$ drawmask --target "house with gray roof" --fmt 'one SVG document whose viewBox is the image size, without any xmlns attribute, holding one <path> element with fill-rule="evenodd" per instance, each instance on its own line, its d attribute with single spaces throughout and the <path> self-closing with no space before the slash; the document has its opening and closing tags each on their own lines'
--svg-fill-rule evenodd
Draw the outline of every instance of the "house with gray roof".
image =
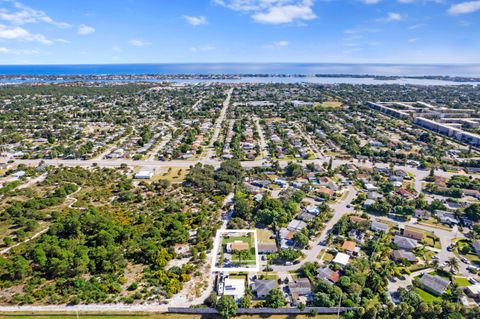
<svg viewBox="0 0 480 319">
<path fill-rule="evenodd" d="M 394 239 L 394 243 L 401 249 L 403 249 L 409 251 L 413 250 L 418 244 L 418 241 L 414 239 L 409 238 L 397 235 L 395 235 Z"/>
<path fill-rule="evenodd" d="M 471 244 L 473 248 L 477 255 L 480 255 L 480 240 L 473 240 Z"/>
<path fill-rule="evenodd" d="M 389 226 L 388 228 L 388 224 L 375 221 L 372 221 L 371 225 L 371 229 L 376 232 L 388 232 Z"/>
<path fill-rule="evenodd" d="M 337 283 L 340 279 L 340 276 L 338 271 L 334 271 L 331 269 L 327 267 L 323 267 L 325 268 L 319 268 L 317 271 L 317 278 L 318 278 L 325 282 L 329 284 L 333 284 Z"/>
<path fill-rule="evenodd" d="M 451 282 L 447 280 L 438 276 L 436 276 L 428 274 L 424 274 L 418 281 L 422 284 L 423 288 L 436 295 L 442 295 L 447 289 L 450 283 Z"/>
<path fill-rule="evenodd" d="M 277 286 L 275 280 L 263 280 L 257 279 L 253 281 L 252 287 L 251 287 L 253 291 L 257 298 L 262 299 L 263 299 L 269 294 L 271 290 L 275 289 Z"/>
<path fill-rule="evenodd" d="M 411 252 L 404 250 L 394 250 L 392 253 L 392 258 L 396 261 L 404 261 L 404 260 L 408 261 L 412 263 L 416 263 L 418 260 L 416 256 Z"/>
<path fill-rule="evenodd" d="M 297 217 L 297 218 L 306 222 L 312 221 L 315 217 L 315 216 L 305 211 L 303 212 L 301 212 Z"/>
</svg>

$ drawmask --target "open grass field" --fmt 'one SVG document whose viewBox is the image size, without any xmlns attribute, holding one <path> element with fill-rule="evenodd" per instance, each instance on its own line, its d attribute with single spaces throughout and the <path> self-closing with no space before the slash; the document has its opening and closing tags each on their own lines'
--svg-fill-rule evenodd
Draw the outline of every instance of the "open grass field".
<svg viewBox="0 0 480 319">
<path fill-rule="evenodd" d="M 153 178 L 154 182 L 161 179 L 165 179 L 171 182 L 172 183 L 179 183 L 183 182 L 189 170 L 185 168 L 178 168 L 172 167 L 172 168 L 159 174 L 155 174 Z"/>
<path fill-rule="evenodd" d="M 243 236 L 239 236 L 223 237 L 222 240 L 222 244 L 226 245 L 228 243 L 236 242 L 240 241 L 243 242 L 248 243 L 250 247 L 253 247 L 253 235 L 251 234 L 250 234 Z"/>
<path fill-rule="evenodd" d="M 321 108 L 338 108 L 342 106 L 342 102 L 336 101 L 326 101 L 318 105 Z"/>
<path fill-rule="evenodd" d="M 273 234 L 270 230 L 264 229 L 256 229 L 258 243 L 275 243 L 275 240 L 272 238 Z"/>
</svg>

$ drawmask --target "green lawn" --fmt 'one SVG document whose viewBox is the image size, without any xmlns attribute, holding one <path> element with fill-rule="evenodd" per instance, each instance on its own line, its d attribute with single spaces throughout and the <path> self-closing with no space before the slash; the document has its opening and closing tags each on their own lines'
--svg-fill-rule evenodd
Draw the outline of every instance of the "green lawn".
<svg viewBox="0 0 480 319">
<path fill-rule="evenodd" d="M 250 233 L 244 236 L 240 236 L 224 237 L 222 239 L 222 244 L 227 245 L 225 244 L 235 242 L 237 241 L 241 241 L 249 244 L 250 247 L 253 247 L 253 233 Z"/>
<path fill-rule="evenodd" d="M 331 253 L 330 252 L 326 252 L 324 256 L 323 261 L 328 262 L 329 262 L 333 260 L 335 256 Z"/>
<path fill-rule="evenodd" d="M 462 277 L 454 277 L 453 281 L 459 286 L 462 287 L 470 286 L 471 285 L 469 281 L 466 278 Z"/>
<path fill-rule="evenodd" d="M 441 298 L 434 295 L 422 289 L 417 287 L 418 288 L 415 288 L 417 293 L 419 294 L 423 301 L 428 302 L 441 301 Z"/>
</svg>

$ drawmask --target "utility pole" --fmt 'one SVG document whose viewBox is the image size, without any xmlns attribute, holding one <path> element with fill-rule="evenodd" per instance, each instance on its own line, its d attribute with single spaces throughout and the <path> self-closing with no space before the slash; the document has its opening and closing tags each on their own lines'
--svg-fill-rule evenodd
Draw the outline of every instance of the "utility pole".
<svg viewBox="0 0 480 319">
<path fill-rule="evenodd" d="M 340 319 L 340 312 L 341 302 L 343 295 L 343 293 L 342 293 L 339 300 L 339 304 L 337 310 L 337 319 Z"/>
</svg>

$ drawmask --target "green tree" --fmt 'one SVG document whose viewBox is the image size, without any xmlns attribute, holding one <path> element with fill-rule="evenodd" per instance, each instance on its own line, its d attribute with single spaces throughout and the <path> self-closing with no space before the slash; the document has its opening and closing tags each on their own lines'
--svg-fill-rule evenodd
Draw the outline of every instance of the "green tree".
<svg viewBox="0 0 480 319">
<path fill-rule="evenodd" d="M 237 304 L 234 299 L 233 296 L 223 296 L 217 301 L 216 306 L 216 308 L 220 315 L 225 318 L 230 318 L 236 315 L 238 308 Z"/>
<path fill-rule="evenodd" d="M 270 291 L 265 298 L 265 304 L 267 307 L 276 308 L 284 307 L 286 304 L 286 300 L 284 295 L 280 289 L 276 288 Z"/>
<path fill-rule="evenodd" d="M 465 214 L 470 220 L 475 221 L 475 222 L 480 221 L 480 205 L 479 203 L 476 203 L 472 204 L 465 209 Z"/>
<path fill-rule="evenodd" d="M 242 299 L 241 297 L 240 303 L 240 307 L 243 308 L 250 308 L 252 300 L 252 296 L 250 294 L 246 294 Z"/>
<path fill-rule="evenodd" d="M 450 269 L 450 272 L 453 273 L 454 271 L 458 271 L 459 267 L 459 263 L 457 258 L 453 257 L 450 257 L 446 262 L 445 260 L 446 267 L 447 265 Z"/>
<path fill-rule="evenodd" d="M 308 245 L 309 241 L 309 237 L 304 234 L 300 232 L 294 234 L 293 239 L 294 244 L 298 247 L 303 248 Z"/>
</svg>

